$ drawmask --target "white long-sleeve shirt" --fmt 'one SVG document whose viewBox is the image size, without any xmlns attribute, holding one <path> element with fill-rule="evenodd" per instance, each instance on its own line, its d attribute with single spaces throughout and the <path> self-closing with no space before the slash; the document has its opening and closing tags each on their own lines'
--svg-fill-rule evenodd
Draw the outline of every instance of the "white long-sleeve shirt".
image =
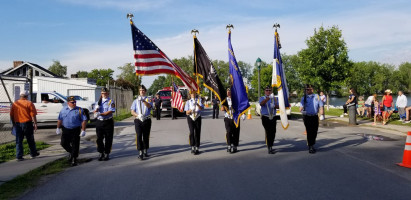
<svg viewBox="0 0 411 200">
<path fill-rule="evenodd" d="M 396 102 L 397 107 L 406 107 L 407 105 L 407 99 L 405 95 L 400 95 L 402 96 L 398 96 Z"/>
</svg>

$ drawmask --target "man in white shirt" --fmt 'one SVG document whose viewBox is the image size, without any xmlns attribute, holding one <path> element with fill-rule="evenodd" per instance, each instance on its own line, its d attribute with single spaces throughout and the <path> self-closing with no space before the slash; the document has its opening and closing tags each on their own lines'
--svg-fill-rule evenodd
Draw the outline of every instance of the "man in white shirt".
<svg viewBox="0 0 411 200">
<path fill-rule="evenodd" d="M 404 95 L 402 91 L 398 91 L 398 96 L 396 101 L 396 105 L 398 108 L 398 113 L 400 117 L 400 121 L 403 121 L 406 117 L 405 112 L 405 108 L 407 105 L 407 99 L 405 95 Z"/>
</svg>

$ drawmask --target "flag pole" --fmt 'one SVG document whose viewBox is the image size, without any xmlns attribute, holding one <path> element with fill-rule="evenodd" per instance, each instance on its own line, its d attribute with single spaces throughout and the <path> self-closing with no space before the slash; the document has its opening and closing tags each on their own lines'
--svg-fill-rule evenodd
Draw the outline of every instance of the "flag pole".
<svg viewBox="0 0 411 200">
<path fill-rule="evenodd" d="M 173 77 L 171 74 L 171 100 L 173 101 L 173 96 L 174 91 L 173 82 Z M 174 114 L 173 109 L 174 109 L 172 105 L 174 102 L 173 102 L 171 104 L 171 117 L 173 121 L 174 119 Z"/>
<path fill-rule="evenodd" d="M 197 94 L 200 94 L 200 86 L 199 84 L 198 69 L 196 54 L 196 50 L 195 45 L 196 34 L 199 34 L 199 31 L 197 29 L 193 29 L 191 32 L 192 35 L 193 33 L 193 39 L 194 55 L 194 59 L 195 71 L 194 73 L 197 79 L 197 86 L 198 86 L 197 90 Z"/>
<path fill-rule="evenodd" d="M 128 13 L 127 16 L 128 19 L 130 19 L 130 25 L 133 25 L 133 20 L 131 19 L 135 16 L 131 13 Z M 141 79 L 142 76 L 138 74 L 137 73 L 136 71 L 136 75 L 138 79 L 138 81 L 139 79 L 141 84 L 142 77 Z M 134 49 L 134 55 L 138 54 L 137 53 L 136 49 L 135 51 Z M 139 87 L 138 85 L 137 87 Z"/>
<path fill-rule="evenodd" d="M 232 24 L 228 24 L 226 27 L 227 30 L 228 28 L 228 33 L 230 36 L 231 32 L 231 29 L 234 29 L 234 26 Z M 229 87 L 231 88 L 231 87 L 233 83 L 233 81 L 230 77 L 230 83 Z M 229 110 L 229 108 L 225 106 L 224 105 L 224 109 L 226 110 L 227 113 Z"/>
</svg>

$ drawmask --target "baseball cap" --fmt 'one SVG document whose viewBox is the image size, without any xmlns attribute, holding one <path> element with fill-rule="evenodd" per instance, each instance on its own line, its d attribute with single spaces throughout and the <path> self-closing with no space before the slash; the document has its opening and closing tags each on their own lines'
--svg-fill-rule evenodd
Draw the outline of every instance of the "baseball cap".
<svg viewBox="0 0 411 200">
<path fill-rule="evenodd" d="M 28 91 L 24 90 L 20 92 L 20 96 L 28 96 Z"/>
</svg>

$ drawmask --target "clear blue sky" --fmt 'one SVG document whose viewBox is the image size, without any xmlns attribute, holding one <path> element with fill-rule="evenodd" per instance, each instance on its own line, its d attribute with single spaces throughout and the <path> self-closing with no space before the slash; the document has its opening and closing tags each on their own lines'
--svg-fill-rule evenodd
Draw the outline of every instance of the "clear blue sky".
<svg viewBox="0 0 411 200">
<path fill-rule="evenodd" d="M 232 32 L 232 42 L 237 59 L 253 64 L 258 56 L 267 62 L 272 62 L 273 46 L 273 23 L 281 23 L 279 31 L 283 48 L 281 53 L 294 54 L 306 47 L 305 40 L 313 35 L 314 29 L 322 25 L 326 27 L 336 25 L 341 29 L 349 50 L 349 57 L 355 61 L 374 61 L 396 65 L 406 61 L 411 62 L 411 2 L 404 0 L 383 1 L 359 0 L 334 1 L 316 0 L 307 1 L 285 0 L 238 0 L 232 1 L 216 0 L 200 1 L 178 0 L 157 0 L 153 1 L 127 0 L 21 0 L 7 1 L 3 0 L 0 4 L 0 71 L 11 67 L 13 59 L 32 62 L 47 68 L 52 64 L 52 60 L 58 60 L 64 65 L 68 65 L 68 74 L 83 70 L 89 71 L 95 68 L 111 68 L 118 71 L 116 67 L 134 61 L 131 40 L 131 30 L 125 14 L 133 12 L 135 24 L 148 36 L 171 58 L 185 57 L 192 54 L 192 37 L 190 32 L 194 27 L 200 31 L 199 38 L 211 59 L 227 60 L 227 33 L 224 27 L 228 24 L 233 24 L 235 28 Z M 144 77 L 142 82 L 149 86 L 154 78 Z"/>
</svg>

